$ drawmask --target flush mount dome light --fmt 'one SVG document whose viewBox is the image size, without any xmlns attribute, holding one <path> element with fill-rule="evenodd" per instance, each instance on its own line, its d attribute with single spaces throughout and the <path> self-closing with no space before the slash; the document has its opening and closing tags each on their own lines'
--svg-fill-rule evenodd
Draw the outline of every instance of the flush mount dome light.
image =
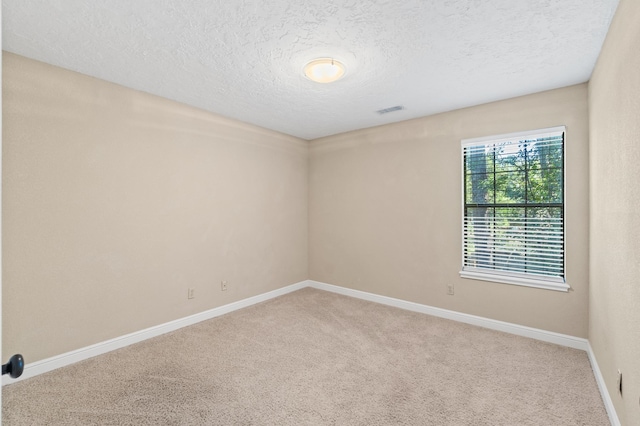
<svg viewBox="0 0 640 426">
<path fill-rule="evenodd" d="M 338 80 L 343 77 L 346 71 L 344 64 L 332 58 L 319 58 L 308 63 L 304 68 L 304 72 L 307 78 L 318 83 L 330 83 Z"/>
</svg>

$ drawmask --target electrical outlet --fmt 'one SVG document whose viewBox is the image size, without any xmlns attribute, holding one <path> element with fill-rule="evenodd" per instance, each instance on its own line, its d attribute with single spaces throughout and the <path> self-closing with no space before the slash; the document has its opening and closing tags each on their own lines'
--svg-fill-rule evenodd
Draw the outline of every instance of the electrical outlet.
<svg viewBox="0 0 640 426">
<path fill-rule="evenodd" d="M 622 375 L 621 371 L 618 368 L 617 374 L 618 372 L 617 379 L 617 389 L 620 395 L 622 396 L 623 392 L 623 388 Z"/>
<path fill-rule="evenodd" d="M 195 289 L 193 288 L 189 288 L 188 291 L 188 299 L 193 299 L 195 296 Z"/>
<path fill-rule="evenodd" d="M 454 286 L 453 284 L 449 284 L 447 287 L 448 291 L 447 289 L 447 294 L 450 295 L 454 295 Z"/>
<path fill-rule="evenodd" d="M 225 280 L 224 279 L 221 283 L 221 291 L 226 291 L 227 289 L 227 281 Z"/>
</svg>

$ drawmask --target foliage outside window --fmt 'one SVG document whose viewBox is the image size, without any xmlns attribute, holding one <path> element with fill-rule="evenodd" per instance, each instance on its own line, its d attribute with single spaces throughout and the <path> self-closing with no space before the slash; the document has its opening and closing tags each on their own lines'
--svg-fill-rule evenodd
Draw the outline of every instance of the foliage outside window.
<svg viewBox="0 0 640 426">
<path fill-rule="evenodd" d="M 510 283 L 565 291 L 569 288 L 565 281 L 564 194 L 564 127 L 462 141 L 464 175 L 463 180 L 464 209 L 463 216 L 463 267 L 461 273 L 462 277 Z"/>
</svg>

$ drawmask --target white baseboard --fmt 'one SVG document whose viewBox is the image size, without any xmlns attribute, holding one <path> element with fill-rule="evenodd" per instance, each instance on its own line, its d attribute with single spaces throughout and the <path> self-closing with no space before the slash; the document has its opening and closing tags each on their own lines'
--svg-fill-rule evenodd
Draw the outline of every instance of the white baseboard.
<svg viewBox="0 0 640 426">
<path fill-rule="evenodd" d="M 2 379 L 2 385 L 20 381 L 99 355 L 210 319 L 307 287 L 323 290 L 386 305 L 478 326 L 569 347 L 587 351 L 608 415 L 613 426 L 619 426 L 620 423 L 588 340 L 576 337 L 509 323 L 388 297 L 310 280 L 306 280 L 283 288 L 235 302 L 190 316 L 79 349 L 36 362 L 26 364 L 22 377 L 13 380 L 5 375 Z"/>
<path fill-rule="evenodd" d="M 386 305 L 478 326 L 530 338 L 586 351 L 608 415 L 612 426 L 621 426 L 620 422 L 589 341 L 585 339 L 553 332 L 533 328 L 453 311 L 379 295 L 310 280 L 308 286 L 318 289 L 336 293 Z"/>
<path fill-rule="evenodd" d="M 599 367 L 594 352 L 589 342 L 587 352 L 592 368 L 597 383 L 608 415 L 612 426 L 622 426 L 616 412 L 614 405 L 607 388 L 603 376 Z"/>
<path fill-rule="evenodd" d="M 587 351 L 588 347 L 587 339 L 562 334 L 481 317 L 444 309 L 393 298 L 314 281 L 309 281 L 309 286 L 318 289 L 332 292 L 365 300 L 438 317 L 452 320 L 512 334 L 582 350 Z"/>
<path fill-rule="evenodd" d="M 183 318 L 152 327 L 102 342 L 39 361 L 26 364 L 22 376 L 17 379 L 12 379 L 7 376 L 3 376 L 2 385 L 14 383 L 84 360 L 118 349 L 188 326 L 256 304 L 303 288 L 308 286 L 308 281 L 304 281 L 272 291 L 235 302 Z"/>
</svg>

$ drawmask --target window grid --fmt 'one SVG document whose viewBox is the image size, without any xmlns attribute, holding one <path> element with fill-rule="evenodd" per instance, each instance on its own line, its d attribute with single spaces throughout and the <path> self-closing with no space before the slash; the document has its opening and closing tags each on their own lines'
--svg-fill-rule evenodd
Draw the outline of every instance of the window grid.
<svg viewBox="0 0 640 426">
<path fill-rule="evenodd" d="M 549 277 L 556 277 L 564 280 L 565 261 L 564 220 L 564 130 L 557 135 L 540 137 L 533 135 L 523 138 L 516 138 L 508 142 L 489 142 L 474 144 L 463 147 L 464 181 L 464 202 L 463 269 L 489 270 L 526 275 L 540 275 L 544 278 Z M 524 173 L 524 190 L 520 202 L 498 202 L 498 184 L 500 175 L 504 175 L 506 180 L 522 172 Z M 560 192 L 554 196 L 562 202 L 551 199 L 552 189 L 547 187 L 549 198 L 543 202 L 533 196 L 530 181 L 532 170 L 537 170 L 541 176 L 553 175 L 554 171 L 559 175 L 557 188 Z M 511 255 L 505 257 L 509 237 L 514 235 L 497 224 L 501 221 L 509 223 L 507 228 L 518 228 L 510 224 L 521 224 L 524 230 L 518 237 L 522 240 L 520 264 L 512 263 Z M 502 164 L 499 171 L 497 159 L 501 149 L 506 145 L 511 147 L 513 157 L 513 146 L 519 146 L 518 155 L 523 154 L 523 167 L 521 171 L 514 160 L 512 170 Z M 478 181 L 483 178 L 491 180 L 492 192 L 490 199 L 479 200 L 473 184 L 469 179 Z M 559 167 L 554 167 L 551 163 L 543 164 L 542 155 L 543 150 L 550 150 L 545 155 L 549 156 L 554 144 L 560 148 Z M 499 214 L 500 209 L 521 212 L 519 221 Z M 555 213 L 542 221 L 535 218 L 535 214 L 544 210 Z M 531 159 L 532 149 L 538 149 L 539 168 L 535 168 L 535 159 Z M 474 155 L 481 158 L 478 171 L 474 172 L 472 163 Z M 486 170 L 487 161 L 485 155 L 489 150 L 491 170 Z M 539 230 L 546 225 L 550 231 Z M 504 231 L 504 235 L 499 237 L 500 228 Z M 475 217 L 486 218 L 483 222 Z M 505 253 L 500 252 L 501 247 Z"/>
</svg>

